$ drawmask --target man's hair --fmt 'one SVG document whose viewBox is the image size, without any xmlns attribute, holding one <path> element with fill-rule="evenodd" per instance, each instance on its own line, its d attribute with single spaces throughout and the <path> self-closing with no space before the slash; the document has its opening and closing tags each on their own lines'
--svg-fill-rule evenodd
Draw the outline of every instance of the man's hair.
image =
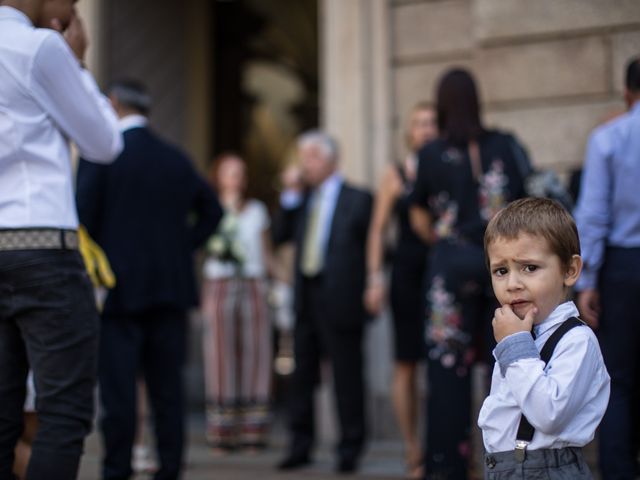
<svg viewBox="0 0 640 480">
<path fill-rule="evenodd" d="M 640 57 L 635 57 L 630 60 L 627 66 L 626 72 L 626 76 L 625 85 L 628 90 L 635 93 L 640 93 Z"/>
<path fill-rule="evenodd" d="M 303 133 L 298 137 L 297 144 L 299 148 L 309 144 L 317 146 L 323 150 L 325 157 L 337 162 L 339 153 L 338 145 L 335 139 L 324 131 L 315 129 L 316 130 L 310 130 Z"/>
<path fill-rule="evenodd" d="M 547 242 L 552 253 L 558 256 L 565 267 L 569 266 L 573 255 L 580 255 L 580 243 L 576 225 L 570 213 L 558 202 L 544 198 L 525 198 L 514 201 L 495 215 L 489 223 L 485 232 L 484 241 L 485 256 L 487 265 L 489 265 L 488 247 L 499 238 L 511 240 L 516 238 L 523 233 L 544 238 Z"/>
<path fill-rule="evenodd" d="M 115 80 L 111 83 L 107 90 L 107 95 L 114 95 L 120 103 L 139 112 L 145 116 L 149 113 L 151 106 L 151 98 L 145 85 L 141 82 L 134 79 L 127 78 Z"/>
</svg>

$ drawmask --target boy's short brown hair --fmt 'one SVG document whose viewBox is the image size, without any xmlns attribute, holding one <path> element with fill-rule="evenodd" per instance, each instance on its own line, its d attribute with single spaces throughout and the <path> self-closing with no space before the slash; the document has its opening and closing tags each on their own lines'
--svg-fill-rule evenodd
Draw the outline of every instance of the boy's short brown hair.
<svg viewBox="0 0 640 480">
<path fill-rule="evenodd" d="M 552 252 L 559 257 L 564 266 L 569 266 L 573 255 L 580 255 L 580 243 L 576 225 L 570 213 L 560 204 L 556 201 L 544 198 L 525 198 L 514 201 L 495 215 L 489 223 L 485 232 L 484 241 L 485 256 L 487 265 L 489 265 L 488 246 L 498 238 L 515 239 L 519 234 L 524 233 L 545 238 Z"/>
</svg>

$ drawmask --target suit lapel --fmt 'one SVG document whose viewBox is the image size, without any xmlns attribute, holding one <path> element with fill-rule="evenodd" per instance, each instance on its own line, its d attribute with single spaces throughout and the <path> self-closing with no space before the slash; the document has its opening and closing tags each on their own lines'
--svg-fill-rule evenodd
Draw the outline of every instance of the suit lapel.
<svg viewBox="0 0 640 480">
<path fill-rule="evenodd" d="M 348 190 L 344 182 L 343 182 L 340 189 L 333 214 L 327 246 L 327 258 L 329 257 L 328 253 L 332 250 L 332 246 L 337 232 L 341 231 L 345 221 L 348 217 L 348 210 L 349 206 L 348 197 Z"/>
<path fill-rule="evenodd" d="M 295 236 L 296 245 L 298 245 L 297 250 L 301 250 L 304 240 L 306 226 L 308 219 L 308 208 L 310 193 L 305 191 L 301 207 L 299 218 L 300 220 L 297 222 Z"/>
</svg>

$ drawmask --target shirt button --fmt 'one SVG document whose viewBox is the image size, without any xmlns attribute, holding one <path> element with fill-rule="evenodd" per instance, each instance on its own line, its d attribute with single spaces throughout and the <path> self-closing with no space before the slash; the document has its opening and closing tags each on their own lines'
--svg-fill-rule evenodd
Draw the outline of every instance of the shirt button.
<svg viewBox="0 0 640 480">
<path fill-rule="evenodd" d="M 490 469 L 493 469 L 497 463 L 494 457 L 492 456 L 487 456 L 485 459 L 486 466 Z"/>
</svg>

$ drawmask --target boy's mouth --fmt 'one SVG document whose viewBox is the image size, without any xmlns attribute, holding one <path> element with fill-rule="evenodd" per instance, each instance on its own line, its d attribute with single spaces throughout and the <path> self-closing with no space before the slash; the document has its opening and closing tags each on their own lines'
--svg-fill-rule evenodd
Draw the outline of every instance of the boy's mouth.
<svg viewBox="0 0 640 480">
<path fill-rule="evenodd" d="M 531 305 L 531 301 L 521 300 L 523 299 L 518 299 L 511 302 L 510 303 L 512 309 L 516 316 L 522 320 L 525 318 L 525 314 L 526 312 L 527 306 Z"/>
<path fill-rule="evenodd" d="M 526 300 L 518 299 L 511 302 L 510 303 L 511 307 L 515 309 L 517 308 L 521 308 L 525 306 L 530 304 L 531 302 Z"/>
</svg>

